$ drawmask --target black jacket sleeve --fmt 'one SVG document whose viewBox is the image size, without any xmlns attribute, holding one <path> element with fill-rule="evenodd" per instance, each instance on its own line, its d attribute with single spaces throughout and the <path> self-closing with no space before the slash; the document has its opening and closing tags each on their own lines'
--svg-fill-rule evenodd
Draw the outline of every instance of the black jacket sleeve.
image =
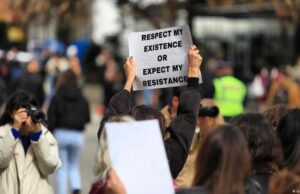
<svg viewBox="0 0 300 194">
<path fill-rule="evenodd" d="M 196 126 L 200 102 L 200 94 L 198 91 L 198 78 L 188 78 L 188 88 L 181 93 L 179 107 L 177 113 L 177 117 L 173 120 L 168 129 L 171 136 L 164 142 L 170 168 L 172 176 L 175 179 L 183 167 L 186 161 L 194 134 Z"/>
<path fill-rule="evenodd" d="M 106 121 L 113 116 L 124 115 L 128 114 L 128 113 L 130 110 L 132 105 L 131 104 L 131 97 L 130 93 L 126 90 L 121 90 L 121 91 L 115 94 L 111 99 L 108 106 L 104 116 L 100 124 L 100 125 L 97 136 L 98 136 L 98 140 L 102 131 Z"/>
</svg>

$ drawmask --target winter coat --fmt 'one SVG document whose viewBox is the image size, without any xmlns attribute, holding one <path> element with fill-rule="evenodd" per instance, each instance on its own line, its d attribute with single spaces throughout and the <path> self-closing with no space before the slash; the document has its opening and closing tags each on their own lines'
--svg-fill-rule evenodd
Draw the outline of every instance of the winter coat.
<svg viewBox="0 0 300 194">
<path fill-rule="evenodd" d="M 1 194 L 54 194 L 53 190 L 47 180 L 48 175 L 53 173 L 61 166 L 61 162 L 59 158 L 57 142 L 52 135 L 46 128 L 42 128 L 42 134 L 37 142 L 31 142 L 26 154 L 25 153 L 22 143 L 19 139 L 15 139 L 11 131 L 11 125 L 0 126 L 0 190 Z"/>
<path fill-rule="evenodd" d="M 171 172 L 173 178 L 176 178 L 179 173 L 184 165 L 186 161 L 194 134 L 199 110 L 200 94 L 198 90 L 198 78 L 188 78 L 188 86 L 186 90 L 182 92 L 180 96 L 180 100 L 176 118 L 172 121 L 168 129 L 167 129 L 171 136 L 165 140 L 164 144 L 168 160 Z M 110 102 L 104 117 L 101 122 L 100 127 L 98 133 L 98 139 L 105 123 L 111 116 L 123 115 L 127 115 L 131 109 L 131 97 L 130 93 L 126 90 L 122 90 L 113 96 Z"/>
<path fill-rule="evenodd" d="M 84 131 L 84 125 L 90 121 L 90 114 L 89 105 L 86 99 L 83 95 L 80 88 L 75 85 L 67 85 L 69 86 L 64 86 L 59 89 L 56 94 L 53 98 L 50 104 L 48 111 L 48 125 L 50 132 L 57 128 L 61 128 L 79 131 Z"/>
</svg>

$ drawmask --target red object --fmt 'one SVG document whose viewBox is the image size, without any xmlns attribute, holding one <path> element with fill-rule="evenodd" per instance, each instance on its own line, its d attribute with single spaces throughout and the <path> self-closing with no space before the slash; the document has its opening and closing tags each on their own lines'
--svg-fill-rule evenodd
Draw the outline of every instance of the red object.
<svg viewBox="0 0 300 194">
<path fill-rule="evenodd" d="M 90 190 L 89 194 L 105 194 L 105 192 L 107 185 L 107 181 L 97 181 L 93 183 L 92 186 L 91 190 Z"/>
</svg>

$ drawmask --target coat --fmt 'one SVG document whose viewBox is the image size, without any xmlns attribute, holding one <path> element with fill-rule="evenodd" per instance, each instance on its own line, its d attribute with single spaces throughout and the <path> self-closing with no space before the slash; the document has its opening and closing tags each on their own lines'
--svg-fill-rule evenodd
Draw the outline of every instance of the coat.
<svg viewBox="0 0 300 194">
<path fill-rule="evenodd" d="M 11 125 L 0 126 L 0 190 L 1 194 L 54 194 L 53 190 L 47 180 L 48 175 L 53 173 L 61 166 L 61 162 L 59 158 L 57 142 L 49 131 L 43 127 L 41 136 L 37 142 L 32 142 L 27 151 L 26 156 L 22 143 L 19 139 L 15 139 L 11 131 Z"/>
<path fill-rule="evenodd" d="M 48 111 L 47 116 L 48 114 L 48 125 L 50 132 L 57 128 L 62 128 L 82 132 L 84 129 L 84 125 L 90 121 L 90 111 L 88 102 L 82 93 L 81 89 L 75 85 L 71 84 L 69 85 L 60 87 L 56 94 L 51 101 Z"/>
<path fill-rule="evenodd" d="M 164 140 L 164 144 L 169 164 L 172 177 L 176 178 L 179 173 L 186 162 L 194 134 L 199 110 L 200 103 L 200 93 L 198 89 L 198 78 L 188 78 L 188 86 L 186 90 L 181 93 L 179 105 L 177 113 L 177 117 L 173 120 L 167 130 L 170 134 L 170 137 Z M 130 93 L 126 90 L 122 90 L 116 94 L 111 98 L 110 102 L 103 119 L 102 119 L 98 133 L 98 139 L 102 131 L 105 123 L 110 117 L 115 116 L 126 115 L 130 113 L 131 107 L 131 97 Z"/>
</svg>

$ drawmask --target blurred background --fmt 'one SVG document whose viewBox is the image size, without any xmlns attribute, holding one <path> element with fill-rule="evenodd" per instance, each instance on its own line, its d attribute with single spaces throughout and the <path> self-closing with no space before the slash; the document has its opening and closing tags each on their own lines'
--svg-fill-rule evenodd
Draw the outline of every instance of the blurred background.
<svg viewBox="0 0 300 194">
<path fill-rule="evenodd" d="M 188 24 L 191 30 L 194 42 L 199 48 L 204 59 L 202 70 L 203 76 L 216 71 L 216 61 L 221 60 L 230 61 L 233 66 L 235 76 L 241 80 L 248 86 L 247 111 L 264 109 L 272 83 L 279 79 L 279 68 L 284 65 L 295 83 L 299 83 L 300 77 L 300 0 L 45 0 L 41 1 L 33 0 L 0 0 L 0 105 L 4 102 L 7 96 L 18 88 L 26 87 L 19 83 L 23 75 L 28 71 L 39 74 L 43 84 L 42 88 L 44 95 L 39 97 L 40 104 L 46 110 L 55 92 L 55 81 L 59 73 L 68 68 L 72 68 L 79 77 L 86 96 L 89 100 L 93 117 L 86 133 L 86 150 L 92 151 L 83 153 L 82 162 L 93 164 L 93 156 L 97 143 L 96 134 L 100 120 L 112 95 L 123 88 L 124 79 L 123 64 L 128 54 L 128 44 L 127 40 L 129 32 L 143 31 Z M 169 103 L 173 93 L 173 89 L 163 89 L 140 92 L 135 93 L 135 104 L 146 104 L 155 106 L 160 108 Z M 85 165 L 82 170 L 84 193 L 86 193 L 93 179 L 92 166 Z M 38 68 L 28 68 L 32 60 Z M 204 97 L 209 96 L 203 92 Z"/>
<path fill-rule="evenodd" d="M 267 68 L 268 72 L 273 68 L 284 64 L 294 66 L 297 62 L 300 51 L 300 23 L 299 18 L 300 10 L 300 0 L 294 0 L 148 0 L 47 0 L 43 1 L 27 0 L 0 0 L 0 42 L 1 76 L 8 83 L 10 78 L 6 77 L 10 70 L 9 66 L 6 71 L 4 61 L 11 61 L 15 52 L 22 52 L 17 58 L 17 62 L 24 63 L 33 55 L 38 61 L 44 78 L 47 74 L 46 65 L 48 60 L 55 55 L 62 57 L 76 56 L 79 60 L 80 66 L 86 83 L 100 84 L 105 92 L 99 103 L 105 105 L 112 94 L 120 89 L 124 78 L 121 66 L 128 54 L 127 37 L 130 32 L 149 30 L 186 24 L 190 26 L 194 42 L 200 49 L 206 63 L 213 59 L 226 59 L 233 64 L 236 76 L 245 82 L 250 83 L 263 68 Z M 151 95 L 144 95 L 136 100 L 149 104 L 160 105 L 167 103 L 156 100 L 157 92 L 153 91 Z"/>
</svg>

